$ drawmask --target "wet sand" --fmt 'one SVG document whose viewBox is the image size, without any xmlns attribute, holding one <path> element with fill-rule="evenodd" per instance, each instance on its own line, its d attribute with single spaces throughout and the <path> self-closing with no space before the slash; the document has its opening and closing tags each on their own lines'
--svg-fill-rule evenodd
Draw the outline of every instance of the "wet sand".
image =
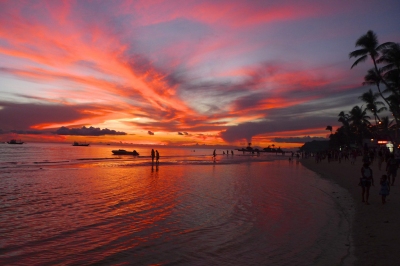
<svg viewBox="0 0 400 266">
<path fill-rule="evenodd" d="M 387 203 L 383 205 L 379 194 L 380 186 L 379 182 L 380 178 L 385 172 L 386 162 L 382 164 L 381 170 L 379 170 L 377 160 L 371 166 L 373 172 L 374 182 L 375 186 L 371 187 L 369 200 L 370 206 L 363 203 L 361 199 L 361 188 L 358 184 L 361 175 L 360 170 L 362 166 L 361 157 L 359 157 L 354 165 L 351 165 L 350 161 L 334 161 L 329 163 L 325 160 L 317 164 L 313 158 L 303 159 L 301 161 L 302 165 L 339 185 L 348 190 L 354 199 L 355 218 L 352 226 L 353 242 L 353 251 L 357 259 L 354 265 L 400 265 L 400 255 L 398 254 L 400 245 L 400 176 L 398 174 L 395 186 L 391 187 L 390 195 L 387 198 Z"/>
</svg>

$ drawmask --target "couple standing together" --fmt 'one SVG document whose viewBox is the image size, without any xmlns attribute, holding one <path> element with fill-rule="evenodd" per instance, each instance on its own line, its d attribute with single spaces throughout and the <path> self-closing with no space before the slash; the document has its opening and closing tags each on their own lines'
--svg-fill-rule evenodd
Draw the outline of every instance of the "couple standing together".
<svg viewBox="0 0 400 266">
<path fill-rule="evenodd" d="M 160 158 L 158 150 L 154 151 L 154 149 L 152 149 L 151 152 L 152 163 L 154 163 L 154 159 L 156 159 L 156 164 L 160 163 L 159 162 L 159 156 Z"/>
<path fill-rule="evenodd" d="M 369 163 L 365 162 L 362 167 L 361 169 L 361 173 L 362 177 L 361 177 L 359 185 L 362 187 L 362 202 L 365 202 L 368 206 L 369 204 L 369 195 L 370 187 L 375 185 L 374 184 L 373 173 Z M 381 186 L 379 194 L 380 195 L 382 196 L 382 204 L 386 204 L 386 197 L 389 195 L 390 191 L 390 174 L 392 174 L 393 181 L 392 184 L 393 184 L 395 176 L 395 174 L 388 172 L 388 175 L 384 174 L 382 176 L 380 180 L 380 186 Z"/>
</svg>

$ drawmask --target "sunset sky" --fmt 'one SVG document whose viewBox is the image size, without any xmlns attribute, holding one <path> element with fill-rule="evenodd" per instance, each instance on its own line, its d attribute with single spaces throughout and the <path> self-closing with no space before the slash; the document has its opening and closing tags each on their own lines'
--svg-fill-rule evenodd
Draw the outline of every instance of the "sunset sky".
<svg viewBox="0 0 400 266">
<path fill-rule="evenodd" d="M 373 30 L 381 43 L 389 41 L 400 42 L 400 0 L 312 1 L 264 0 L 256 1 L 200 0 L 86 1 L 0 1 L 0 140 L 4 141 L 14 138 L 30 141 L 65 141 L 82 140 L 94 142 L 122 142 L 144 144 L 188 145 L 195 144 L 244 146 L 249 142 L 261 146 L 297 147 L 314 138 L 326 138 L 329 133 L 325 127 L 330 124 L 334 130 L 341 124 L 337 121 L 340 110 L 347 112 L 355 105 L 363 105 L 358 97 L 373 86 L 362 86 L 363 78 L 372 63 L 368 61 L 350 70 L 353 60 L 347 55 L 355 49 L 355 41 L 369 30 Z"/>
</svg>

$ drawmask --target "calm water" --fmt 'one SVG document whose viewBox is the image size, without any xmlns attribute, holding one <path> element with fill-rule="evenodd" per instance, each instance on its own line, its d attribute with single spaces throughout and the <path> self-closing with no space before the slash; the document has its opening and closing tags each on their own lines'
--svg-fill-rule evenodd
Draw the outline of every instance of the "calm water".
<svg viewBox="0 0 400 266">
<path fill-rule="evenodd" d="M 271 155 L 253 156 L 244 156 L 238 153 L 233 156 L 219 155 L 216 164 L 211 161 L 212 150 L 160 149 L 161 161 L 158 167 L 152 165 L 149 159 L 150 149 L 134 148 L 142 155 L 138 158 L 111 155 L 111 150 L 125 147 L 100 146 L 76 147 L 59 144 L 34 144 L 14 145 L 0 144 L 0 265 L 7 265 L 264 265 L 339 265 L 353 260 L 349 250 L 351 213 L 349 213 L 350 197 L 346 192 L 298 164 L 289 162 L 284 157 Z"/>
</svg>

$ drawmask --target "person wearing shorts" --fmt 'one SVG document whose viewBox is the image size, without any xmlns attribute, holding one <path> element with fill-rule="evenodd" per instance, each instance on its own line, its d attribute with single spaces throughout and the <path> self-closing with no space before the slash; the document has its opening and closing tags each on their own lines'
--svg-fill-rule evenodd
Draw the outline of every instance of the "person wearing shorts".
<svg viewBox="0 0 400 266">
<path fill-rule="evenodd" d="M 369 193 L 371 185 L 374 186 L 373 178 L 373 174 L 372 170 L 369 165 L 369 163 L 364 163 L 361 169 L 361 175 L 360 184 L 362 188 L 362 202 L 365 202 L 365 204 L 369 205 Z"/>
</svg>

